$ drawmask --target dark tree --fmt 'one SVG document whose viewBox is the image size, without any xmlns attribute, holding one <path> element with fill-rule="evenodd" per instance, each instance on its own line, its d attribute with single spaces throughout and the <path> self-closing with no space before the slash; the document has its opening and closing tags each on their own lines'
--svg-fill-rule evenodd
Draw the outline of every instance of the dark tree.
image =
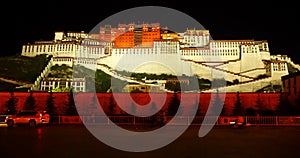
<svg viewBox="0 0 300 158">
<path fill-rule="evenodd" d="M 11 92 L 10 95 L 10 97 L 5 104 L 4 104 L 7 109 L 6 114 L 11 115 L 16 114 L 17 112 L 16 108 L 18 100 L 14 95 L 14 92 Z"/>
<path fill-rule="evenodd" d="M 78 115 L 77 109 L 76 108 L 75 101 L 73 95 L 73 90 L 71 90 L 68 95 L 68 102 L 64 105 L 66 105 L 66 108 L 65 115 L 70 116 L 74 116 Z"/>
<path fill-rule="evenodd" d="M 219 79 L 213 79 L 211 83 L 212 88 L 215 88 L 222 87 L 226 86 L 226 82 L 227 83 L 225 79 L 223 78 Z"/>
<path fill-rule="evenodd" d="M 46 110 L 49 115 L 50 113 L 50 116 L 55 115 L 56 115 L 56 108 L 54 104 L 54 100 L 53 93 L 54 92 L 50 91 L 49 95 L 46 101 Z"/>
<path fill-rule="evenodd" d="M 34 110 L 36 107 L 35 102 L 35 98 L 33 96 L 33 92 L 30 92 L 30 94 L 26 99 L 24 105 L 24 110 Z"/>
<path fill-rule="evenodd" d="M 136 88 L 136 89 L 130 91 L 130 93 L 142 93 L 144 91 L 139 90 L 141 89 Z"/>
<path fill-rule="evenodd" d="M 239 92 L 237 92 L 237 96 L 236 101 L 233 108 L 233 113 L 231 113 L 235 116 L 239 116 L 244 115 L 244 113 L 240 98 Z"/>
<path fill-rule="evenodd" d="M 192 106 L 192 110 L 191 108 L 192 111 L 187 114 L 190 116 L 191 116 L 191 112 L 195 112 L 195 115 L 198 116 L 200 115 L 200 106 L 199 97 L 198 99 L 199 95 L 195 100 L 195 102 Z"/>
<path fill-rule="evenodd" d="M 199 101 L 200 94 L 197 98 L 197 100 L 195 104 L 198 104 L 196 115 L 196 116 L 200 116 L 201 114 L 201 108 L 200 99 Z"/>
<path fill-rule="evenodd" d="M 288 97 L 284 97 L 284 95 L 281 91 L 280 95 L 278 108 L 279 114 L 280 115 L 291 115 L 293 113 L 293 109 L 290 103 L 287 98 Z"/>
<path fill-rule="evenodd" d="M 155 102 L 152 102 L 151 105 L 151 113 L 153 113 L 155 114 L 150 116 L 151 120 L 151 126 L 154 127 L 156 125 L 162 125 L 163 123 L 163 118 L 162 113 L 163 115 L 163 111 L 161 108 L 161 110 L 157 112 L 156 111 L 157 111 L 157 106 Z M 155 113 L 154 112 L 156 112 L 157 113 Z"/>
<path fill-rule="evenodd" d="M 261 115 L 263 110 L 263 105 L 262 101 L 260 97 L 260 96 L 259 92 L 258 95 L 255 106 L 254 105 L 256 112 L 260 115 Z"/>
<path fill-rule="evenodd" d="M 192 110 L 191 108 L 192 111 L 187 113 L 187 115 L 191 116 L 192 112 L 194 113 L 195 111 L 195 115 L 198 116 L 199 116 L 200 112 L 199 111 L 199 104 L 198 103 L 194 103 L 192 106 Z"/>
<path fill-rule="evenodd" d="M 181 86 L 179 81 L 177 79 L 176 82 L 167 82 L 165 86 L 166 88 L 167 89 L 172 91 L 177 92 L 181 91 Z"/>
<path fill-rule="evenodd" d="M 88 114 L 95 114 L 98 106 L 98 99 L 96 94 L 94 94 L 91 99 L 91 103 L 89 105 L 87 109 L 84 110 L 87 110 L 83 112 L 85 113 Z"/>
<path fill-rule="evenodd" d="M 246 111 L 245 114 L 247 116 L 254 116 L 258 113 L 257 112 L 254 108 L 248 108 L 244 111 Z"/>
<path fill-rule="evenodd" d="M 113 96 L 113 95 L 112 93 L 110 97 L 109 108 L 108 106 L 109 111 L 109 115 L 111 116 L 116 114 L 116 104 L 115 100 Z"/>
<path fill-rule="evenodd" d="M 196 114 L 196 116 L 200 116 L 201 114 L 201 105 L 199 101 L 198 106 L 198 108 Z"/>
<path fill-rule="evenodd" d="M 293 114 L 298 116 L 299 114 L 300 116 L 300 105 L 299 107 L 300 99 L 300 95 L 299 90 L 297 96 L 296 94 L 295 102 L 295 106 L 290 108 L 294 109 L 293 110 Z"/>
<path fill-rule="evenodd" d="M 169 117 L 170 116 L 175 116 L 178 110 L 178 114 L 181 115 L 182 113 L 182 108 L 180 106 L 180 100 L 177 95 L 177 93 L 173 93 L 173 95 L 172 99 L 169 104 L 167 113 Z"/>
<path fill-rule="evenodd" d="M 220 116 L 227 116 L 229 115 L 228 112 L 229 114 L 228 110 L 229 112 L 227 105 L 225 103 L 225 101 L 221 111 Z"/>
<path fill-rule="evenodd" d="M 221 105 L 222 106 L 224 102 L 221 98 L 220 98 L 218 89 L 217 92 L 213 101 L 212 106 L 211 104 L 208 110 L 207 115 L 214 116 L 218 115 L 218 113 Z"/>
<path fill-rule="evenodd" d="M 201 102 L 201 100 L 199 101 L 199 109 L 198 108 L 199 116 L 204 115 L 204 113 L 203 112 L 205 112 L 203 111 L 204 108 L 203 107 L 205 107 L 207 105 L 203 101 Z M 203 108 L 203 109 L 202 109 Z M 202 111 L 201 110 L 202 110 Z"/>
<path fill-rule="evenodd" d="M 238 84 L 239 82 L 238 78 L 237 80 L 236 78 L 234 81 L 233 79 L 233 84 Z"/>
</svg>

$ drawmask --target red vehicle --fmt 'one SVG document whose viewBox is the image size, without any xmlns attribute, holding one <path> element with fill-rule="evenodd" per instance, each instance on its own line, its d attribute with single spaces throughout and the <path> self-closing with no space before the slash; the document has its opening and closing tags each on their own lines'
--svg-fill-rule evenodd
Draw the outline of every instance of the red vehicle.
<svg viewBox="0 0 300 158">
<path fill-rule="evenodd" d="M 50 120 L 50 115 L 48 114 L 44 111 L 23 111 L 15 115 L 10 115 L 6 117 L 5 121 L 8 127 L 12 127 L 14 125 L 22 125 L 20 124 L 26 125 L 26 124 L 30 126 L 28 127 L 34 127 L 38 125 L 45 124 L 49 124 Z"/>
</svg>

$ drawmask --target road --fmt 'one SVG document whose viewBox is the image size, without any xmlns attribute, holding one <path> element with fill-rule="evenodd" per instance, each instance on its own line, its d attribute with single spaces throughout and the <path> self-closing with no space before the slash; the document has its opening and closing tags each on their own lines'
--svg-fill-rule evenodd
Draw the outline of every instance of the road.
<svg viewBox="0 0 300 158">
<path fill-rule="evenodd" d="M 200 138 L 197 135 L 200 126 L 192 126 L 176 140 L 170 144 L 162 148 L 153 151 L 137 153 L 121 151 L 106 145 L 95 138 L 84 126 L 78 125 L 50 125 L 48 126 L 32 128 L 22 126 L 10 128 L 4 126 L 0 127 L 0 154 L 2 158 L 11 157 L 28 157 L 33 158 L 37 157 L 50 158 L 92 158 L 96 157 L 109 158 L 119 157 L 142 158 L 168 157 L 179 158 L 190 158 L 194 157 L 201 158 L 246 158 L 266 158 L 299 157 L 300 153 L 300 127 L 247 127 L 240 129 L 235 129 L 227 127 L 216 127 L 204 137 Z M 103 130 L 109 130 L 109 127 L 103 125 Z"/>
</svg>

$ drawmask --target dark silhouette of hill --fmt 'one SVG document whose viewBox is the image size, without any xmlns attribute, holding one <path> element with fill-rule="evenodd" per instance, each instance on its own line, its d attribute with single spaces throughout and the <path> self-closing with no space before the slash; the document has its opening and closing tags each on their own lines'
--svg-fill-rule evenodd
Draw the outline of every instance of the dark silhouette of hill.
<svg viewBox="0 0 300 158">
<path fill-rule="evenodd" d="M 5 87 L 9 89 L 14 88 L 21 85 L 34 83 L 34 82 L 43 70 L 49 61 L 50 60 L 50 56 L 44 55 L 39 55 L 35 57 L 28 57 L 16 55 L 12 56 L 0 57 L 0 68 L 1 66 L 0 72 L 1 84 L 5 85 L 4 88 L 6 88 Z M 1 88 L 1 91 L 6 90 L 2 88 Z"/>
</svg>

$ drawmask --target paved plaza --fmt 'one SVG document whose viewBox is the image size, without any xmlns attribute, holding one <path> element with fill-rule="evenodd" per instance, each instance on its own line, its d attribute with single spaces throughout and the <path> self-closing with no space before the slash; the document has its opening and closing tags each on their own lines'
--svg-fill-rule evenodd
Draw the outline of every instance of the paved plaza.
<svg viewBox="0 0 300 158">
<path fill-rule="evenodd" d="M 99 141 L 82 125 L 50 125 L 48 126 L 32 128 L 19 126 L 10 128 L 4 127 L 0 127 L 0 153 L 1 157 L 21 157 L 66 158 L 79 158 L 100 157 L 104 158 L 108 157 L 112 158 L 116 157 L 145 158 L 173 157 L 184 158 L 190 158 L 194 157 L 201 158 L 214 158 L 218 157 L 227 158 L 242 158 L 246 157 L 253 158 L 267 158 L 298 157 L 300 154 L 300 127 L 260 127 L 256 126 L 246 127 L 239 129 L 232 128 L 228 126 L 215 126 L 213 130 L 208 133 L 205 137 L 199 138 L 198 135 L 199 126 L 192 126 L 175 141 L 164 147 L 153 151 L 137 153 L 121 151 L 111 147 Z M 103 130 L 110 130 L 108 126 L 103 126 Z M 140 127 L 133 130 L 147 130 Z"/>
</svg>

